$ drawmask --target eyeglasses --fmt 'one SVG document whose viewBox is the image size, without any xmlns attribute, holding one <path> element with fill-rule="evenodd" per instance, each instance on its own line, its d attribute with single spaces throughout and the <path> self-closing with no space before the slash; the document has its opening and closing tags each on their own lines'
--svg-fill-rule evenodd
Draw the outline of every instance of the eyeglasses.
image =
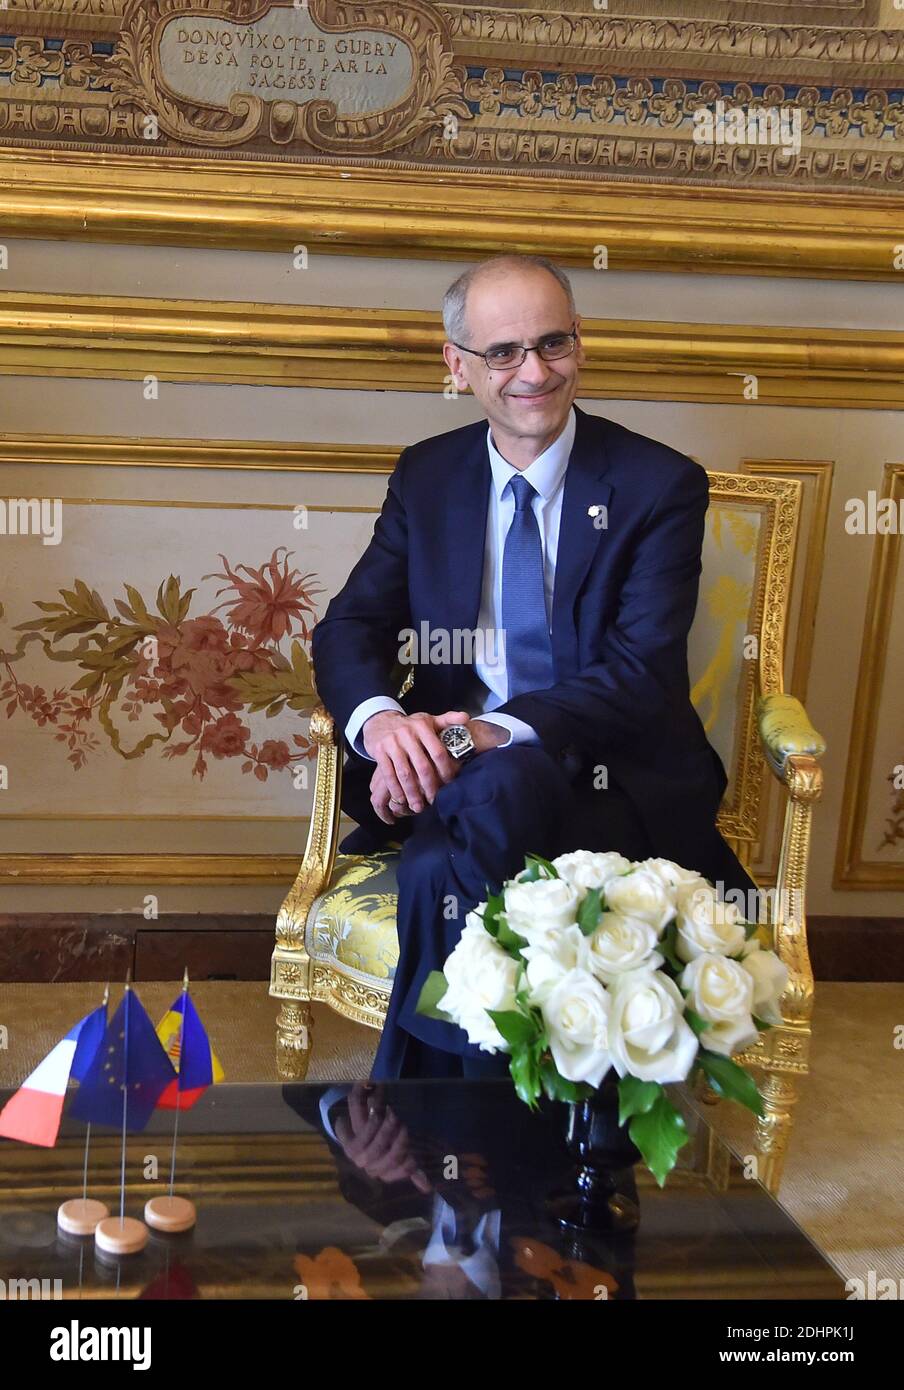
<svg viewBox="0 0 904 1390">
<path fill-rule="evenodd" d="M 530 347 L 513 343 L 496 345 L 487 352 L 480 352 L 457 343 L 452 343 L 458 350 L 482 357 L 489 369 L 506 369 L 523 365 L 528 352 L 536 351 L 543 361 L 554 361 L 569 355 L 575 350 L 577 334 L 576 329 L 570 332 L 549 334 L 542 338 L 537 345 Z"/>
</svg>

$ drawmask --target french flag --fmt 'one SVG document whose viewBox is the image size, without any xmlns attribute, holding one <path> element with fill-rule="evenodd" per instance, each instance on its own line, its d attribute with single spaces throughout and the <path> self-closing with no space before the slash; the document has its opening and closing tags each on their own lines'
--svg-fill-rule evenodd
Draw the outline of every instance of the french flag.
<svg viewBox="0 0 904 1390">
<path fill-rule="evenodd" d="M 107 1010 L 104 1004 L 79 1021 L 39 1064 L 0 1112 L 0 1136 L 44 1147 L 55 1147 L 70 1075 L 82 1080 L 105 1036 Z"/>
</svg>

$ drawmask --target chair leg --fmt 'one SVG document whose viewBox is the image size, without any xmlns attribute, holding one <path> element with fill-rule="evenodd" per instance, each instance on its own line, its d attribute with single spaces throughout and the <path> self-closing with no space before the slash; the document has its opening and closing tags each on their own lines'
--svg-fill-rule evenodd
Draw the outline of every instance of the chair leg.
<svg viewBox="0 0 904 1390">
<path fill-rule="evenodd" d="M 277 1073 L 280 1079 L 288 1081 L 302 1081 L 306 1079 L 312 1048 L 312 1038 L 313 1020 L 310 1002 L 283 1000 L 277 1019 Z"/>
<path fill-rule="evenodd" d="M 780 1073 L 769 1071 L 759 1087 L 764 1107 L 764 1115 L 756 1120 L 756 1144 L 759 1179 L 773 1196 L 777 1195 L 781 1182 L 792 1125 L 792 1108 L 797 1099 L 796 1087 L 793 1075 L 786 1072 Z"/>
</svg>

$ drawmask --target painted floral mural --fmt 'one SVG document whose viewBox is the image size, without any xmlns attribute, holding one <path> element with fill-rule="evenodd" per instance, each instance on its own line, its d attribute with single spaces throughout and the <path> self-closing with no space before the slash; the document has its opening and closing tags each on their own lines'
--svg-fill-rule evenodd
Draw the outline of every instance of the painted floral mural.
<svg viewBox="0 0 904 1390">
<path fill-rule="evenodd" d="M 895 772 L 889 775 L 887 780 L 890 784 L 891 808 L 885 825 L 883 838 L 877 847 L 880 851 L 888 847 L 895 848 L 900 845 L 904 844 L 904 790 L 900 785 L 900 773 L 899 768 L 904 767 L 904 759 L 897 766 Z"/>
<path fill-rule="evenodd" d="M 167 760 L 186 759 L 194 777 L 203 780 L 212 759 L 238 759 L 242 772 L 266 782 L 271 773 L 292 772 L 315 756 L 314 743 L 302 732 L 287 738 L 266 738 L 258 714 L 270 719 L 287 709 L 302 715 L 317 703 L 308 649 L 317 614 L 314 598 L 323 591 L 312 576 L 289 566 L 293 554 L 280 546 L 263 565 L 234 565 L 220 554 L 223 569 L 203 577 L 224 581 L 211 612 L 193 611 L 197 589 L 182 590 L 180 578 L 170 574 L 150 600 L 128 582 L 110 608 L 98 591 L 78 578 L 54 600 L 34 602 L 42 615 L 15 625 L 20 636 L 13 651 L 0 651 L 0 703 L 8 718 L 24 716 L 65 744 L 72 769 L 80 770 L 105 741 L 124 759 L 139 759 L 154 750 Z M 66 665 L 69 680 L 56 681 L 51 667 L 45 684 L 24 681 L 20 664 L 38 643 L 47 662 Z"/>
</svg>

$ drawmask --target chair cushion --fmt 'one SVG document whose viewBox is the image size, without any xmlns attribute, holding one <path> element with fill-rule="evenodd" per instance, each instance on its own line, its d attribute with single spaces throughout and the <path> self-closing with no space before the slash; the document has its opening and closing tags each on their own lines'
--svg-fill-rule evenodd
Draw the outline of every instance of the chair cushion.
<svg viewBox="0 0 904 1390">
<path fill-rule="evenodd" d="M 312 959 L 343 967 L 343 973 L 366 977 L 390 985 L 394 979 L 399 953 L 396 925 L 398 848 L 391 848 L 366 855 L 337 855 L 331 886 L 314 900 L 308 915 L 305 938 L 307 951 Z M 756 934 L 764 949 L 774 949 L 772 925 L 762 923 Z"/>
<path fill-rule="evenodd" d="M 388 848 L 371 854 L 351 855 L 337 854 L 330 887 L 315 899 L 308 914 L 305 935 L 306 948 L 310 958 L 344 967 L 345 973 L 353 973 L 390 984 L 394 978 L 399 952 L 396 925 L 398 848 Z"/>
</svg>

